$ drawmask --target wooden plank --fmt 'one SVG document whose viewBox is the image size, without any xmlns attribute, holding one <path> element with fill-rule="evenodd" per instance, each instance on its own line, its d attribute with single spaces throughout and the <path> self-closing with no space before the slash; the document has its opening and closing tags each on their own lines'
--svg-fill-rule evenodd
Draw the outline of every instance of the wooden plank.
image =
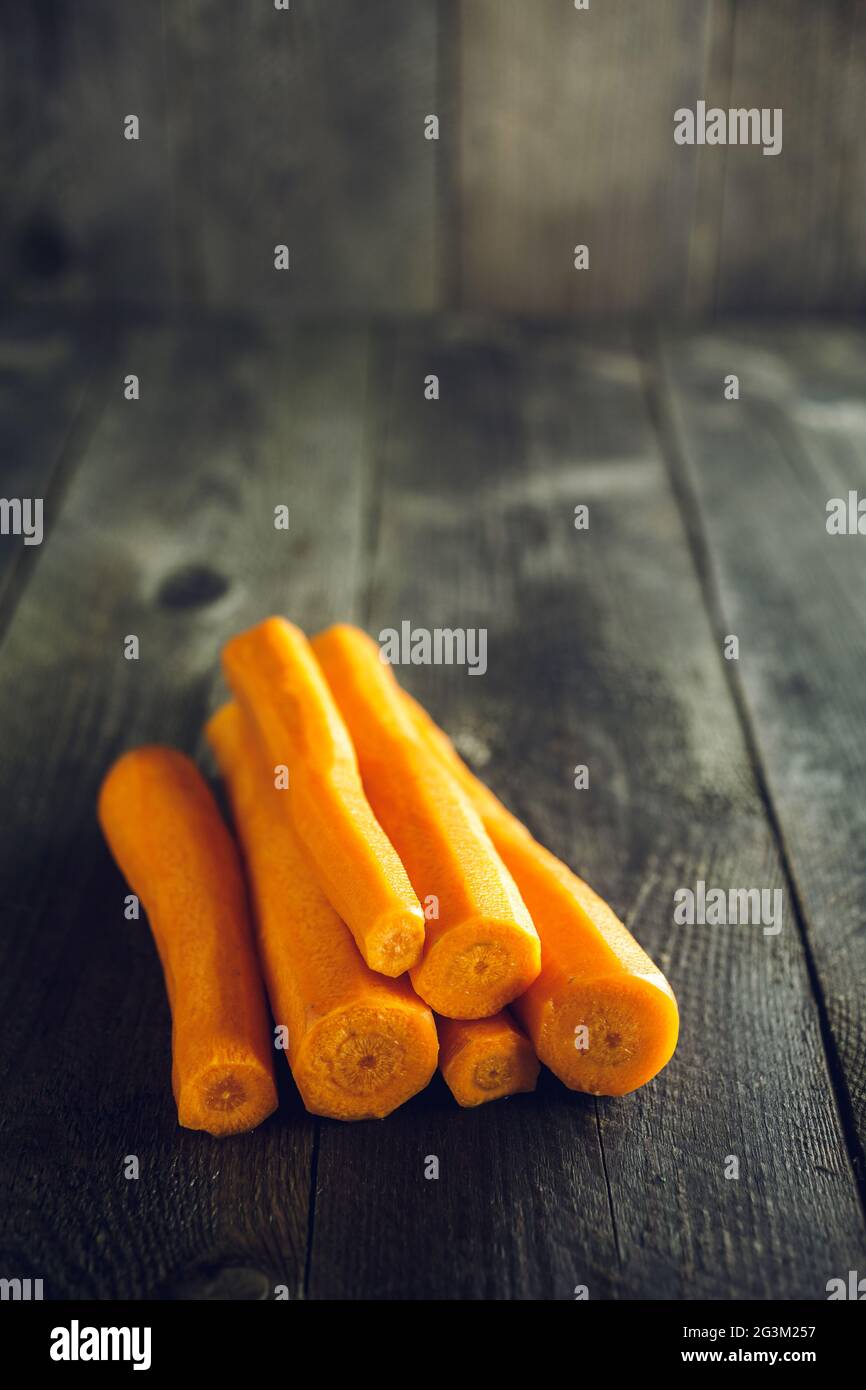
<svg viewBox="0 0 866 1390">
<path fill-rule="evenodd" d="M 698 150 L 693 216 L 688 248 L 688 274 L 685 297 L 685 308 L 689 314 L 705 314 L 715 308 L 717 294 L 726 150 L 704 146 Z M 736 0 L 720 0 L 710 8 L 706 23 L 703 77 L 700 94 L 708 107 L 729 107 Z M 664 311 L 676 310 L 683 306 L 679 303 L 664 305 Z"/>
<path fill-rule="evenodd" d="M 866 25 L 861 7 L 843 0 L 815 6 L 810 0 L 765 0 L 759 5 L 736 6 L 730 107 L 783 109 L 783 148 L 779 156 L 765 157 L 754 147 L 730 146 L 724 151 L 725 179 L 718 294 L 718 306 L 725 311 L 851 309 L 866 303 L 862 230 L 866 216 L 866 190 L 859 134 L 866 119 Z"/>
<path fill-rule="evenodd" d="M 585 342 L 551 328 L 459 324 L 408 328 L 391 346 L 378 392 L 383 481 L 367 626 L 375 634 L 408 618 L 415 626 L 483 626 L 489 630 L 489 670 L 482 680 L 454 667 L 407 668 L 401 674 L 534 832 L 605 894 L 670 976 L 681 1002 L 683 1039 L 672 1065 L 647 1089 L 618 1101 L 572 1096 L 550 1078 L 539 1093 L 465 1115 L 431 1092 L 381 1126 L 323 1127 L 319 1154 L 310 1284 L 313 1296 L 572 1298 L 575 1284 L 588 1283 L 591 1297 L 824 1298 L 827 1278 L 863 1264 L 864 1226 L 823 1051 L 819 1018 L 772 831 L 766 821 L 679 515 L 646 411 L 640 364 L 619 336 Z M 673 892 L 700 879 L 712 885 L 781 888 L 786 922 L 778 937 L 753 926 L 675 926 Z M 589 764 L 590 791 L 573 791 L 573 766 Z M 440 374 L 442 399 L 423 400 L 426 373 Z M 590 531 L 574 530 L 573 508 L 590 505 Z M 439 1182 L 422 1177 L 428 1153 L 442 1160 Z M 740 1158 L 739 1181 L 723 1176 L 728 1154 Z"/>
<path fill-rule="evenodd" d="M 862 670 L 864 577 L 862 536 L 830 536 L 825 528 L 828 499 L 866 490 L 866 336 L 859 329 L 810 326 L 733 328 L 667 339 L 664 360 L 678 473 L 701 518 L 695 542 L 702 554 L 719 624 L 740 637 L 740 659 L 730 670 L 744 703 L 795 882 L 826 1015 L 831 1051 L 838 1060 L 843 1105 L 861 1163 L 866 1136 L 866 1013 L 861 986 L 866 970 L 862 907 L 865 885 L 866 816 L 858 790 L 866 765 L 862 734 L 866 712 Z M 741 400 L 725 402 L 720 383 L 731 370 L 740 376 Z"/>
<path fill-rule="evenodd" d="M 165 101 L 161 5 L 154 3 L 129 7 L 106 0 L 80 0 L 74 4 L 4 7 L 0 21 L 0 54 L 6 55 L 3 88 L 6 111 L 0 136 L 7 217 L 4 236 L 11 293 L 24 300 L 102 301 L 150 305 L 169 300 L 173 285 L 172 181 Z M 124 119 L 132 113 L 140 119 L 140 140 L 124 139 Z"/>
<path fill-rule="evenodd" d="M 3 188 L 11 215 L 0 232 L 0 277 L 6 270 L 8 291 L 21 298 L 102 301 L 165 307 L 176 302 L 226 306 L 356 310 L 424 310 L 435 303 L 443 251 L 436 202 L 441 146 L 424 139 L 424 117 L 448 108 L 439 83 L 436 0 L 383 0 L 372 14 L 347 0 L 294 0 L 288 12 L 267 3 L 242 6 L 211 3 L 119 5 L 109 0 L 65 1 L 45 7 L 6 7 L 0 19 L 0 65 L 5 117 L 0 126 Z M 274 246 L 282 242 L 290 247 L 291 271 L 274 270 Z M 128 113 L 140 117 L 140 140 L 126 141 L 122 125 Z"/>
<path fill-rule="evenodd" d="M 837 305 L 849 312 L 856 306 L 862 306 L 866 297 L 866 171 L 863 160 L 859 156 L 859 134 L 866 105 L 866 9 L 860 4 L 851 7 L 851 35 L 843 81 L 843 91 L 838 98 L 842 108 L 838 119 L 842 154 L 842 226 L 839 233 L 840 251 L 837 269 Z"/>
<path fill-rule="evenodd" d="M 587 1097 L 566 1097 L 549 1077 L 535 1093 L 475 1111 L 460 1111 L 438 1076 L 430 1088 L 381 1124 L 323 1126 L 320 1140 L 309 1291 L 316 1298 L 521 1298 L 545 1293 L 568 1298 L 576 1284 L 589 1282 L 596 1297 L 613 1295 L 616 1255 L 594 1107 Z M 472 416 L 466 417 L 466 397 L 477 391 L 481 419 L 491 391 L 474 352 L 461 357 L 433 329 L 380 336 L 379 368 L 371 382 L 374 456 L 381 460 L 377 522 L 369 553 L 373 565 L 366 619 L 373 632 L 400 614 L 418 619 L 447 601 L 453 621 L 471 621 L 470 604 L 483 602 L 483 582 L 473 550 L 473 516 L 462 513 L 484 464 Z M 422 400 L 424 375 L 447 370 L 449 396 L 461 371 L 469 372 L 460 395 L 447 407 Z M 497 469 L 520 467 L 519 433 L 510 433 L 507 409 L 495 436 Z M 430 1156 L 440 1160 L 439 1180 L 423 1176 Z M 416 395 L 426 413 L 419 419 L 413 399 Z"/>
<path fill-rule="evenodd" d="M 348 0 L 295 0 L 287 13 L 266 5 L 169 7 L 166 14 L 172 140 L 178 184 L 178 237 L 186 292 L 209 303 L 344 310 L 421 309 L 433 307 L 437 287 L 436 143 L 424 140 L 424 117 L 438 111 L 436 0 L 384 0 L 373 12 Z M 289 246 L 290 271 L 274 271 L 274 246 Z"/>
<path fill-rule="evenodd" d="M 688 291 L 694 304 L 702 297 L 689 277 L 690 231 L 696 208 L 696 182 L 703 151 L 673 144 L 673 113 L 703 96 L 708 46 L 714 38 L 713 8 L 703 0 L 659 0 L 651 6 L 632 0 L 578 10 L 561 0 L 465 0 L 461 7 L 461 168 L 464 301 L 468 306 L 536 312 L 618 311 L 683 306 Z M 704 246 L 706 215 L 716 213 L 710 191 L 702 186 L 697 257 L 713 256 Z M 590 248 L 590 271 L 575 271 L 573 247 L 581 242 Z M 718 163 L 709 172 L 720 180 L 723 168 Z"/>
<path fill-rule="evenodd" d="M 155 739 L 195 750 L 202 720 L 218 694 L 218 650 L 225 637 L 271 610 L 289 609 L 300 621 L 315 626 L 350 608 L 360 572 L 364 488 L 361 468 L 368 347 L 363 332 L 329 333 L 313 327 L 262 333 L 216 325 L 204 333 L 137 334 L 119 355 L 142 375 L 138 404 L 114 392 L 2 645 L 0 668 L 0 783 L 15 820 L 0 849 L 0 882 L 6 923 L 0 964 L 2 1089 L 0 1181 L 4 1194 L 0 1243 L 4 1270 L 45 1279 L 45 1297 L 140 1297 L 156 1292 L 190 1296 L 286 1284 L 293 1298 L 302 1292 L 307 1245 L 310 1168 L 314 1129 L 281 1065 L 284 1108 L 253 1135 L 221 1142 L 178 1130 L 169 1081 L 169 1019 L 160 972 L 146 924 L 123 919 L 124 884 L 109 859 L 94 817 L 97 785 L 110 760 L 126 746 Z M 140 637 L 140 661 L 124 661 L 121 644 L 129 632 Z M 125 1181 L 121 1164 L 128 1153 L 140 1158 L 140 1180 Z M 275 531 L 273 508 L 290 505 L 290 531 Z"/>
<path fill-rule="evenodd" d="M 41 542 L 37 543 L 37 532 L 31 529 L 29 544 L 21 533 L 0 534 L 0 631 L 8 623 L 20 592 L 32 573 L 62 499 L 63 488 L 81 452 L 93 422 L 96 387 L 92 378 L 99 378 L 105 363 L 108 340 L 103 332 L 79 324 L 75 330 L 52 314 L 22 310 L 6 318 L 0 328 L 0 459 L 2 463 L 2 498 L 28 500 L 30 528 L 40 523 L 36 504 L 41 503 Z"/>
<path fill-rule="evenodd" d="M 579 12 L 554 0 L 527 6 L 516 0 L 464 0 L 461 51 L 463 275 L 468 305 L 525 311 L 767 309 L 852 308 L 863 304 L 866 183 L 857 135 L 866 115 L 866 13 L 844 0 L 816 7 L 807 0 L 770 0 L 760 5 L 658 3 L 650 7 L 633 0 Z M 672 113 L 700 99 L 710 106 L 783 108 L 783 150 L 778 157 L 765 157 L 755 147 L 675 147 Z M 570 251 L 579 241 L 590 245 L 591 272 L 574 272 Z"/>
</svg>

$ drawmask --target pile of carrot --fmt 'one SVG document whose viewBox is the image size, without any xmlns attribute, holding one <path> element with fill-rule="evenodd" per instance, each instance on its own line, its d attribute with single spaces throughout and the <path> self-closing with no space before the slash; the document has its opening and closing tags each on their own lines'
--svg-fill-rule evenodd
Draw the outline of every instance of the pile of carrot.
<svg viewBox="0 0 866 1390">
<path fill-rule="evenodd" d="M 677 1005 L 668 982 L 605 902 L 539 843 L 462 761 L 447 736 L 399 685 L 375 642 L 353 626 L 337 625 L 312 640 L 283 618 L 270 618 L 226 643 L 222 664 L 233 698 L 210 719 L 205 731 L 226 789 L 236 836 L 230 835 L 205 779 L 188 757 L 168 747 L 148 746 L 125 753 L 108 771 L 99 794 L 99 820 L 117 863 L 146 910 L 164 972 L 172 1019 L 173 1087 L 180 1125 L 222 1136 L 253 1129 L 276 1108 L 274 1053 L 284 1049 L 303 1102 L 312 1113 L 345 1120 L 384 1117 L 427 1085 L 438 1067 L 458 1104 L 467 1107 L 534 1089 L 542 1062 L 571 1090 L 621 1096 L 650 1081 L 673 1055 L 678 1033 Z"/>
</svg>

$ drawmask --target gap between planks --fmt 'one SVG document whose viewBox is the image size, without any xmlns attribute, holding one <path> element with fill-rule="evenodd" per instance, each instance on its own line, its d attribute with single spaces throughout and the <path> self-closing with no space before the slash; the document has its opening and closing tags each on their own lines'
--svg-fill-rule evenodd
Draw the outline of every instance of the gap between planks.
<svg viewBox="0 0 866 1390">
<path fill-rule="evenodd" d="M 775 807 L 748 698 L 733 664 L 721 657 L 721 639 L 727 629 L 723 602 L 714 571 L 712 550 L 697 494 L 689 478 L 687 447 L 670 405 L 661 350 L 661 333 L 657 325 L 642 323 L 633 325 L 634 348 L 642 373 L 648 415 L 658 440 L 659 450 L 681 518 L 706 610 L 708 621 L 719 645 L 719 658 L 742 733 L 758 792 L 779 857 L 786 888 L 791 901 L 817 1013 L 827 1069 L 840 1120 L 847 1156 L 866 1223 L 866 1157 L 859 1139 L 845 1073 L 829 1020 L 825 994 L 815 960 L 807 927 L 806 910 L 797 885 L 781 821 Z"/>
</svg>

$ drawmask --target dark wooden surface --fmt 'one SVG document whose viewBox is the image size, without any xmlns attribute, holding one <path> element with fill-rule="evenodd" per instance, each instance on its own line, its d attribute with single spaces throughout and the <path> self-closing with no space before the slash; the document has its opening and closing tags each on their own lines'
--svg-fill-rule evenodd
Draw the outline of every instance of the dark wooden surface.
<svg viewBox="0 0 866 1390">
<path fill-rule="evenodd" d="M 120 331 L 41 318 L 0 324 L 0 434 L 10 465 L 3 488 L 45 494 L 47 538 L 40 550 L 0 538 L 0 742 L 2 942 L 0 946 L 0 1275 L 43 1277 L 48 1297 L 267 1297 L 284 1284 L 293 1298 L 570 1298 L 579 1283 L 595 1298 L 824 1298 L 827 1280 L 864 1267 L 864 823 L 858 795 L 863 715 L 862 539 L 826 536 L 825 500 L 863 482 L 865 333 L 845 328 L 729 328 L 678 336 L 451 317 L 378 327 L 227 321 Z M 490 670 L 479 680 L 455 668 L 410 668 L 404 677 L 532 830 L 603 892 L 670 976 L 682 1009 L 682 1042 L 670 1067 L 643 1092 L 615 1101 L 572 1095 L 546 1074 L 536 1094 L 461 1113 L 440 1080 L 385 1122 L 349 1126 L 307 1117 L 284 1067 L 281 1110 L 254 1134 L 220 1142 L 178 1129 L 169 1084 L 169 1013 L 147 925 L 123 919 L 124 885 L 101 840 L 94 814 L 96 786 L 111 757 L 132 743 L 160 738 L 203 756 L 200 724 L 219 698 L 218 648 L 227 635 L 273 610 L 312 628 L 346 617 L 368 626 L 486 626 Z M 672 894 L 702 878 L 719 886 L 781 888 L 784 928 L 675 926 Z M 724 371 L 741 372 L 742 401 L 721 400 Z M 122 399 L 126 372 L 140 373 L 141 401 Z M 725 633 L 740 634 L 740 663 L 723 660 Z M 273 530 L 273 507 L 290 505 L 290 532 Z M 123 660 L 123 637 L 140 635 L 140 662 Z M 439 373 L 441 401 L 423 400 L 427 373 Z M 574 764 L 589 765 L 590 790 L 573 790 Z M 576 504 L 590 505 L 590 530 L 573 529 Z M 128 1154 L 142 1163 L 137 1182 L 122 1176 Z M 440 1158 L 439 1181 L 423 1178 L 428 1155 Z M 739 1158 L 740 1179 L 725 1179 L 727 1156 Z"/>
<path fill-rule="evenodd" d="M 866 490 L 866 341 L 862 331 L 842 328 L 827 336 L 808 326 L 765 328 L 743 327 L 667 342 L 659 378 L 661 409 L 698 552 L 703 554 L 704 583 L 716 630 L 740 635 L 740 662 L 729 666 L 735 697 L 741 706 L 790 877 L 796 885 L 805 941 L 841 1087 L 844 1112 L 855 1136 L 861 1174 L 866 1133 L 866 1002 L 864 992 L 866 869 L 862 858 L 866 821 L 857 789 L 866 769 L 862 733 L 866 719 L 863 618 L 866 576 L 859 535 L 829 538 L 825 526 L 828 499 Z M 734 363 L 742 375 L 743 396 L 735 406 L 721 398 L 719 384 Z"/>
<path fill-rule="evenodd" d="M 866 304 L 866 176 L 861 150 L 866 111 L 866 8 L 855 0 L 597 0 L 581 12 L 568 0 L 458 0 L 292 0 L 289 11 L 275 11 L 271 0 L 234 4 L 221 0 L 45 0 L 0 8 L 0 292 L 28 302 L 271 308 L 280 315 L 322 307 L 334 312 L 397 313 L 455 306 L 531 313 L 848 310 Z M 673 112 L 700 100 L 722 107 L 783 108 L 783 151 L 772 159 L 751 147 L 676 147 Z M 273 271 L 273 246 L 289 244 L 293 270 Z M 572 247 L 590 245 L 591 271 L 575 272 Z M 139 142 L 122 138 L 124 116 L 141 118 Z M 440 141 L 424 140 L 424 118 L 439 115 Z"/>
</svg>

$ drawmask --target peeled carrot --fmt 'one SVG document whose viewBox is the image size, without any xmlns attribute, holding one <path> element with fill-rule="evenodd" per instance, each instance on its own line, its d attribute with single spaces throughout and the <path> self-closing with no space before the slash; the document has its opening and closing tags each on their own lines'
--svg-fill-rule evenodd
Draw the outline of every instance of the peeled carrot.
<svg viewBox="0 0 866 1390">
<path fill-rule="evenodd" d="M 126 753 L 109 769 L 99 793 L 99 821 L 116 861 L 146 909 L 163 968 L 172 1015 L 173 1085 L 180 1125 L 222 1136 L 253 1129 L 276 1108 L 272 1045 L 262 982 L 255 956 L 242 873 L 235 847 L 208 787 L 189 757 L 167 747 L 147 746 Z"/>
<path fill-rule="evenodd" d="M 285 815 L 281 792 L 275 788 L 255 731 L 237 704 L 225 705 L 208 723 L 206 732 L 227 785 L 248 870 L 258 944 L 274 1018 L 288 1030 L 288 1060 L 307 1110 L 344 1121 L 385 1116 L 427 1085 L 437 1065 L 437 1036 L 431 1012 L 403 980 L 389 980 L 366 967 L 348 930 L 324 896 Z"/>
<path fill-rule="evenodd" d="M 444 1079 L 458 1103 L 464 1107 L 473 1107 L 511 1094 L 534 1091 L 540 1067 L 531 1044 L 505 1011 L 491 1017 L 475 1020 L 455 1020 L 439 1017 L 437 1023 L 440 1047 L 439 1065 Z"/>
<path fill-rule="evenodd" d="M 525 990 L 540 971 L 540 945 L 530 915 L 471 803 L 419 735 L 402 702 L 402 694 L 389 667 L 382 663 L 376 643 L 357 629 L 340 624 L 319 635 L 312 644 L 354 742 L 367 795 L 377 817 L 406 866 L 409 878 L 427 913 L 427 934 L 423 957 L 410 973 L 415 990 L 437 1012 L 447 1017 L 476 1018 L 492 1015 Z"/>
<path fill-rule="evenodd" d="M 678 1009 L 668 981 L 609 907 L 588 885 L 541 845 L 465 765 L 448 738 L 416 701 L 403 691 L 405 705 L 419 731 L 476 806 L 497 849 L 511 871 L 535 921 L 542 943 L 542 968 L 539 977 L 512 1006 L 532 1042 L 539 1058 L 570 1088 L 598 1095 L 623 1095 L 650 1081 L 667 1063 L 675 1050 L 678 1034 Z"/>
<path fill-rule="evenodd" d="M 259 731 L 270 763 L 289 767 L 288 798 L 294 826 L 310 857 L 326 896 L 352 933 L 367 965 L 381 973 L 395 978 L 419 960 L 425 940 L 424 915 L 404 867 L 370 807 L 363 788 L 351 739 L 303 632 L 281 618 L 271 618 L 228 642 L 222 654 L 226 675 L 236 697 Z"/>
</svg>

